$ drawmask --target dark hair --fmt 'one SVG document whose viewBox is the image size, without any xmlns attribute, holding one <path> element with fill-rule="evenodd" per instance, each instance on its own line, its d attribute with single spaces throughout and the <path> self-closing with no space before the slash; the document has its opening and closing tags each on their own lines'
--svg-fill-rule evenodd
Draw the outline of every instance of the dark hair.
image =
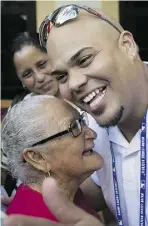
<svg viewBox="0 0 148 226">
<path fill-rule="evenodd" d="M 15 53 L 21 50 L 24 46 L 28 45 L 33 46 L 46 53 L 46 49 L 42 47 L 41 46 L 39 42 L 39 34 L 37 33 L 34 34 L 29 32 L 22 32 L 24 33 L 20 33 L 14 40 L 12 44 L 12 58 L 13 58 Z"/>
</svg>

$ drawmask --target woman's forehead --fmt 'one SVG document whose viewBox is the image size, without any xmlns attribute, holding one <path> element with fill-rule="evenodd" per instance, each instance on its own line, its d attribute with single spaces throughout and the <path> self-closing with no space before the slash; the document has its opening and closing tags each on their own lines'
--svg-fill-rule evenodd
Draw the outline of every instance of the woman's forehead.
<svg viewBox="0 0 148 226">
<path fill-rule="evenodd" d="M 42 60 L 44 59 L 48 59 L 48 57 L 46 53 L 44 53 L 35 47 L 33 46 L 24 46 L 21 50 L 17 51 L 14 55 L 14 63 L 18 70 L 19 70 L 23 69 L 21 68 L 32 67 L 32 65 L 36 65 L 37 62 Z"/>
<path fill-rule="evenodd" d="M 46 123 L 48 121 L 49 124 L 51 124 L 57 128 L 59 128 L 64 125 L 68 125 L 75 119 L 79 117 L 79 113 L 78 110 L 71 106 L 69 103 L 65 102 L 64 101 L 57 98 L 54 98 L 51 103 L 51 100 L 49 104 L 49 102 L 46 104 L 45 102 L 44 106 L 41 106 L 42 111 L 45 113 L 45 119 Z M 56 99 L 58 100 L 55 100 Z"/>
</svg>

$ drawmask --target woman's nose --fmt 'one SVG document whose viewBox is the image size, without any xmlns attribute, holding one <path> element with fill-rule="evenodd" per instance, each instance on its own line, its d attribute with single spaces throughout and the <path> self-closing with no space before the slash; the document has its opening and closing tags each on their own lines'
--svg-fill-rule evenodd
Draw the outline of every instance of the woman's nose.
<svg viewBox="0 0 148 226">
<path fill-rule="evenodd" d="M 93 130 L 87 126 L 83 126 L 86 128 L 84 128 L 85 136 L 86 139 L 93 139 L 93 140 L 97 138 L 97 133 Z"/>
<path fill-rule="evenodd" d="M 38 72 L 36 74 L 36 80 L 41 83 L 42 82 L 44 81 L 46 75 L 44 73 Z"/>
</svg>

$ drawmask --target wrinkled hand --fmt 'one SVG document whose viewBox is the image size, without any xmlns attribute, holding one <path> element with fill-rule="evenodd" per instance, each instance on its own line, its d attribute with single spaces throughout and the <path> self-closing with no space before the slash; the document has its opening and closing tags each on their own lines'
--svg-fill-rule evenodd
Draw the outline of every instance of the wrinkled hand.
<svg viewBox="0 0 148 226">
<path fill-rule="evenodd" d="M 5 218 L 4 222 L 4 226 L 18 226 L 16 225 L 23 226 L 91 226 L 102 226 L 104 225 L 100 222 L 94 217 L 88 214 L 84 211 L 77 207 L 66 198 L 68 197 L 63 196 L 58 188 L 56 183 L 54 179 L 50 178 L 46 179 L 43 184 L 43 194 L 44 200 L 46 204 L 59 220 L 62 223 L 56 223 L 42 218 L 28 217 L 23 216 L 19 215 L 12 216 L 12 215 Z"/>
</svg>

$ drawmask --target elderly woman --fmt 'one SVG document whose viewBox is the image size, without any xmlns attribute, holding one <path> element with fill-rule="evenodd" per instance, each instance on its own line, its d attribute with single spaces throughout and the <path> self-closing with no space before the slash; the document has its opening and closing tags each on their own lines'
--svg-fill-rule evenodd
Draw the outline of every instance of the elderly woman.
<svg viewBox="0 0 148 226">
<path fill-rule="evenodd" d="M 97 216 L 97 215 L 90 207 L 79 188 L 80 184 L 96 170 L 102 168 L 102 159 L 100 155 L 93 151 L 94 143 L 96 136 L 95 132 L 87 126 L 87 120 L 83 113 L 82 115 L 75 109 L 67 103 L 54 97 L 43 95 L 32 97 L 17 104 L 10 110 L 4 120 L 2 127 L 2 135 L 3 149 L 7 155 L 12 175 L 20 179 L 22 183 L 17 190 L 16 194 L 12 202 L 8 208 L 7 214 L 22 214 L 30 216 L 36 216 L 57 221 L 56 217 L 53 214 L 46 206 L 43 201 L 41 191 L 41 186 L 45 177 L 53 177 L 57 182 L 62 192 L 73 202 L 91 214 Z"/>
<path fill-rule="evenodd" d="M 55 78 L 51 74 L 51 68 L 49 60 L 47 59 L 47 55 L 46 50 L 41 47 L 39 43 L 38 36 L 26 32 L 21 34 L 14 40 L 12 48 L 12 57 L 17 77 L 21 80 L 22 84 L 30 93 L 26 96 L 26 92 L 22 95 L 15 98 L 12 105 L 16 104 L 18 102 L 23 99 L 28 99 L 35 95 L 45 94 L 52 95 L 60 97 L 68 98 L 70 100 L 69 94 L 65 93 L 62 87 L 59 91 L 58 83 Z M 82 188 L 86 194 L 88 199 L 92 203 L 93 207 L 97 209 L 96 207 L 98 202 L 94 202 L 92 197 L 95 191 L 91 192 L 87 183 L 88 180 L 92 181 L 91 179 L 87 179 L 85 183 L 83 183 Z M 89 119 L 89 123 L 90 127 L 98 133 L 98 126 L 95 120 L 88 114 Z M 9 199 L 7 197 L 3 197 L 2 202 L 7 205 L 9 203 Z M 95 140 L 96 145 L 95 149 L 97 150 L 99 145 L 99 138 Z M 13 189 L 15 184 L 13 179 L 14 186 L 10 189 L 10 195 L 12 190 L 13 190 L 12 197 L 15 192 Z M 100 194 L 98 187 L 94 184 L 98 193 Z M 46 84 L 49 83 L 48 90 Z M 16 185 L 19 186 L 19 180 Z M 8 185 L 7 188 L 11 188 Z M 13 199 L 11 197 L 10 201 Z M 10 180 L 10 183 L 12 184 Z M 7 159 L 6 162 L 7 164 Z"/>
</svg>

